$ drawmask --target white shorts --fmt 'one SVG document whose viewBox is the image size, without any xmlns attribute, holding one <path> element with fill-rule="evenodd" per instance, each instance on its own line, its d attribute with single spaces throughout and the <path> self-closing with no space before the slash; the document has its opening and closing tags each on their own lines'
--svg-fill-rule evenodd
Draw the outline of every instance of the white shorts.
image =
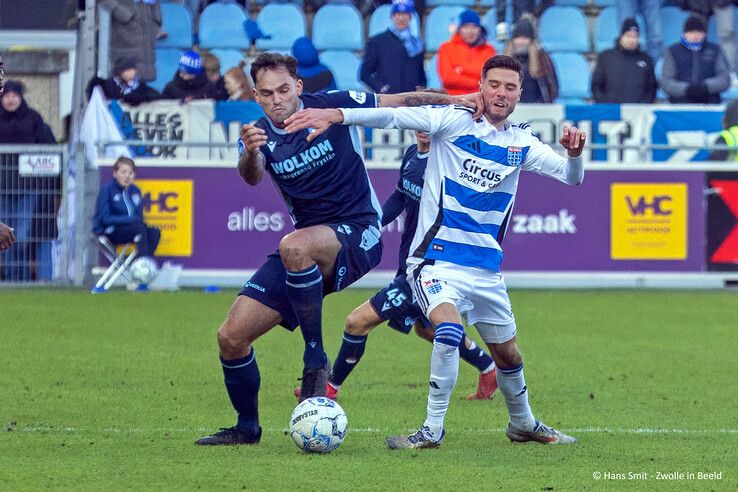
<svg viewBox="0 0 738 492">
<path fill-rule="evenodd" d="M 515 322 L 511 305 L 502 274 L 479 268 L 462 266 L 437 260 L 433 265 L 424 265 L 420 271 L 415 273 L 416 279 L 413 278 L 414 271 L 408 267 L 408 279 L 412 286 L 416 301 L 426 316 L 430 318 L 430 312 L 440 304 L 447 302 L 455 305 L 460 314 L 466 314 L 467 323 L 472 325 L 480 322 L 498 325 L 508 325 Z"/>
</svg>

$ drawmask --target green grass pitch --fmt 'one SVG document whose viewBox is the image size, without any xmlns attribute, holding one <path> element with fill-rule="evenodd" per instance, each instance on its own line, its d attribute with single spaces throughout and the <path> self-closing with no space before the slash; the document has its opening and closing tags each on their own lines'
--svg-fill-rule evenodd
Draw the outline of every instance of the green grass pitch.
<svg viewBox="0 0 738 492">
<path fill-rule="evenodd" d="M 301 370 L 301 337 L 277 327 L 254 345 L 262 376 L 260 397 L 263 437 L 260 446 L 200 448 L 192 441 L 234 421 L 217 357 L 215 332 L 232 302 L 235 291 L 212 294 L 190 291 L 144 294 L 117 292 L 99 296 L 72 290 L 0 291 L 0 490 L 74 489 L 103 490 L 529 490 L 736 490 L 738 483 L 738 294 L 727 291 L 511 291 L 532 405 L 538 418 L 581 439 L 575 447 L 509 443 L 503 432 L 508 417 L 500 394 L 490 402 L 468 402 L 463 398 L 475 389 L 477 374 L 463 362 L 446 423 L 447 437 L 440 449 L 404 452 L 385 449 L 386 434 L 415 430 L 424 419 L 430 345 L 413 335 L 405 337 L 382 325 L 370 335 L 366 354 L 338 397 L 348 416 L 350 430 L 343 445 L 331 455 L 303 455 L 284 432 L 296 401 L 291 394 Z M 345 315 L 373 292 L 352 290 L 328 298 L 324 309 L 324 335 L 330 357 L 336 356 Z M 697 480 L 705 472 L 719 473 L 714 480 Z"/>
</svg>

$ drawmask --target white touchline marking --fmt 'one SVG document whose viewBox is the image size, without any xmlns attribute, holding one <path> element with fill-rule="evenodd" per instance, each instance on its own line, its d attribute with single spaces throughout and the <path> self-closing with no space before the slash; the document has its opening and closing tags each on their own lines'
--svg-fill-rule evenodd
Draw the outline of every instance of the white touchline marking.
<svg viewBox="0 0 738 492">
<path fill-rule="evenodd" d="M 63 427 L 41 427 L 19 427 L 6 430 L 6 433 L 13 432 L 44 433 L 102 433 L 106 434 L 131 433 L 205 433 L 212 432 L 214 428 L 85 428 Z M 738 434 L 738 429 L 690 429 L 668 428 L 619 428 L 597 427 L 562 429 L 561 430 L 568 433 L 617 434 L 651 434 L 655 435 L 672 434 L 713 435 L 720 434 Z M 368 433 L 384 433 L 389 434 L 393 432 L 409 433 L 418 429 L 393 430 L 382 428 L 353 428 L 349 426 L 349 432 Z M 485 429 L 461 429 L 453 430 L 454 433 L 462 434 L 467 433 L 495 433 L 504 432 L 504 428 L 487 428 Z M 263 432 L 289 433 L 287 428 L 280 428 L 266 427 Z"/>
</svg>

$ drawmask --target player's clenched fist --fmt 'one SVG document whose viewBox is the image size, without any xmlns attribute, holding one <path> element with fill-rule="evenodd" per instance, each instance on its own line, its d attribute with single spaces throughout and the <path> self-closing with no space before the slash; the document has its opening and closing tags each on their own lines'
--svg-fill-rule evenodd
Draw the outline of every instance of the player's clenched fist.
<svg viewBox="0 0 738 492">
<path fill-rule="evenodd" d="M 243 125 L 241 130 L 240 139 L 243 143 L 246 152 L 251 153 L 255 153 L 259 151 L 259 148 L 267 143 L 267 137 L 264 130 L 253 125 L 246 124 Z"/>
</svg>

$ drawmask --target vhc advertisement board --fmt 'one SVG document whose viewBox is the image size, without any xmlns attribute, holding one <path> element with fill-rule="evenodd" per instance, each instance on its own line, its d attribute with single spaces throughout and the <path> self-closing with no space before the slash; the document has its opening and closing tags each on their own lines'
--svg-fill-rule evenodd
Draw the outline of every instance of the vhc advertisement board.
<svg viewBox="0 0 738 492">
<path fill-rule="evenodd" d="M 525 271 L 698 272 L 706 270 L 705 173 L 673 171 L 598 171 L 587 171 L 583 185 L 574 187 L 525 171 L 521 176 L 519 191 L 503 242 L 503 271 Z M 157 255 L 191 269 L 253 270 L 259 267 L 267 255 L 277 249 L 280 239 L 294 228 L 286 207 L 268 176 L 256 187 L 247 186 L 234 168 L 162 167 L 138 166 L 137 182 L 143 192 L 146 221 L 162 229 L 162 240 Z M 399 241 L 404 225 L 401 217 L 388 226 L 383 233 L 384 254 L 378 270 L 387 272 L 396 270 Z M 379 199 L 384 200 L 395 189 L 398 173 L 397 169 L 370 169 L 370 175 Z M 101 179 L 110 180 L 111 168 L 102 168 Z"/>
</svg>

